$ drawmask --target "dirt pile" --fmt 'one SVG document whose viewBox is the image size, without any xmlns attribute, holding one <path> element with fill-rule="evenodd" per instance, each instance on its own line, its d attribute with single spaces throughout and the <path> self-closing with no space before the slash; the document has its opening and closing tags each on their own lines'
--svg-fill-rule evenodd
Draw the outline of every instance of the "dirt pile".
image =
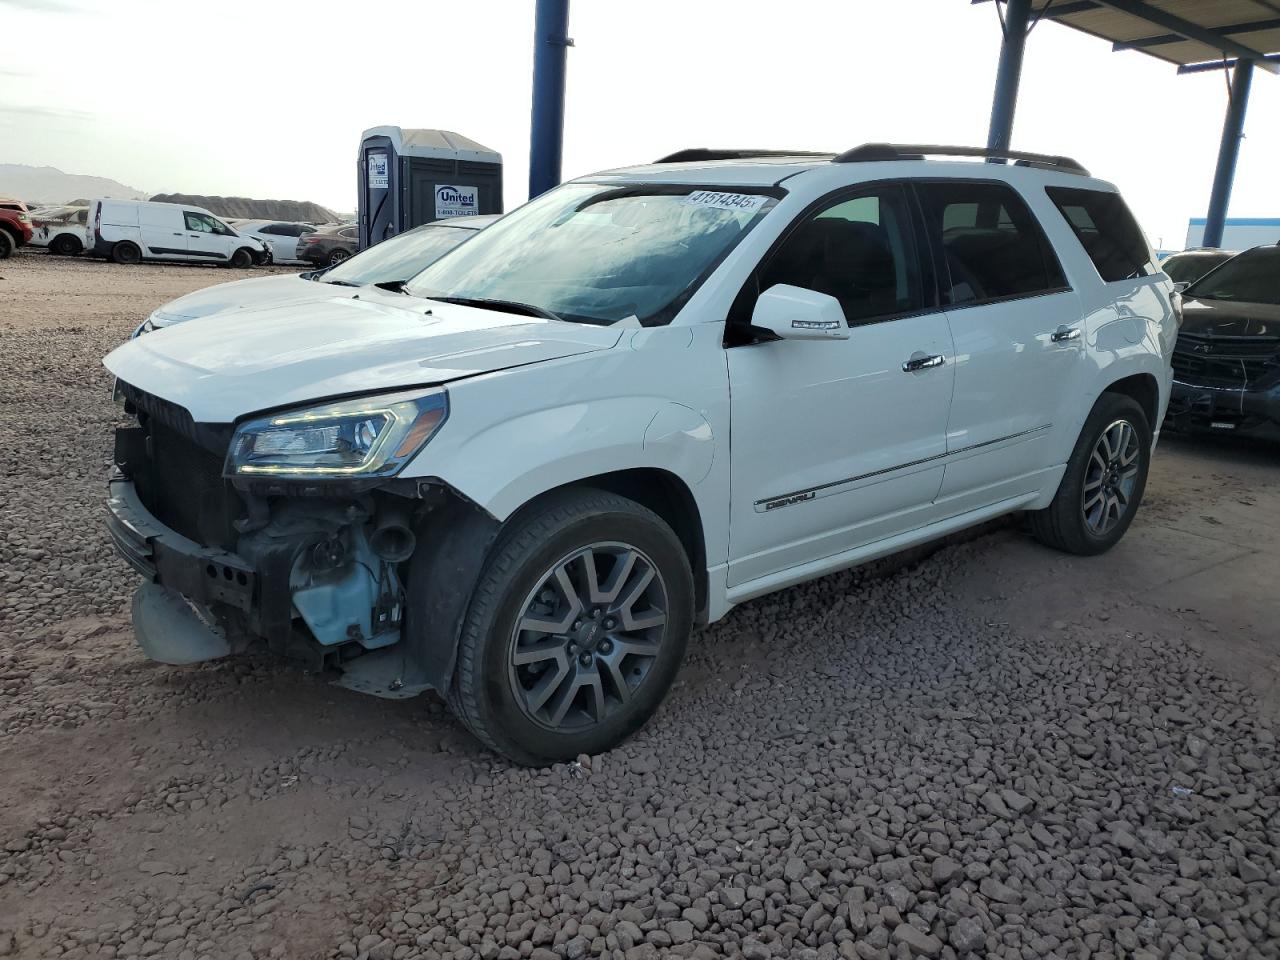
<svg viewBox="0 0 1280 960">
<path fill-rule="evenodd" d="M 318 204 L 307 201 L 279 200 L 261 200 L 238 197 L 204 196 L 172 193 L 152 195 L 151 200 L 159 202 L 188 204 L 204 208 L 221 217 L 230 218 L 273 220 L 322 224 L 335 222 L 339 219 L 336 213 Z"/>
</svg>

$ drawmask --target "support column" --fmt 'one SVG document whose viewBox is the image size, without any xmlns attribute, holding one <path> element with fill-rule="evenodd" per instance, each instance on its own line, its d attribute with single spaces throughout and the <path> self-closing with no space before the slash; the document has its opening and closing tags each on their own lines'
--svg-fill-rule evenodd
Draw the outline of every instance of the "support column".
<svg viewBox="0 0 1280 960">
<path fill-rule="evenodd" d="M 1031 0 L 1008 0 L 1004 20 L 1004 36 L 1002 44 L 993 99 L 987 147 L 992 150 L 1005 150 L 1009 148 L 1031 8 Z"/>
<path fill-rule="evenodd" d="M 1220 247 L 1242 138 L 1254 64 L 1252 60 L 1239 59 L 1233 69 L 1230 99 L 1223 129 L 1202 244 L 1207 247 Z"/>
<path fill-rule="evenodd" d="M 535 34 L 529 177 L 529 194 L 530 200 L 560 183 L 564 117 L 566 49 L 573 44 L 567 35 L 569 0 L 537 0 L 535 16 Z"/>
</svg>

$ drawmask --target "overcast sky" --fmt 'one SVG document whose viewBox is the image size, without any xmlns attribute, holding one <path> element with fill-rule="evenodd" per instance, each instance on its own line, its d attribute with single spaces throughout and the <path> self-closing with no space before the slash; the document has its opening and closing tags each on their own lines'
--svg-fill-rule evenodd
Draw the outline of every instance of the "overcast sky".
<svg viewBox="0 0 1280 960">
<path fill-rule="evenodd" d="M 310 200 L 347 212 L 355 208 L 355 156 L 362 129 L 380 124 L 453 129 L 498 150 L 504 155 L 507 209 L 526 199 L 534 0 L 217 0 L 0 0 L 0 34 L 8 38 L 0 74 L 0 160 L 110 177 L 145 191 Z M 870 140 L 984 144 L 1000 36 L 993 6 L 960 0 L 572 0 L 564 165 L 566 178 L 613 166 L 648 161 L 683 146 L 735 146 L 837 150 Z M 1122 189 L 1155 244 L 1181 247 L 1189 217 L 1205 215 L 1227 95 L 1221 72 L 1179 77 L 1171 66 L 1045 21 L 1031 34 L 1012 146 L 1072 156 Z M 1280 217 L 1280 77 L 1258 71 L 1230 214 Z"/>
</svg>

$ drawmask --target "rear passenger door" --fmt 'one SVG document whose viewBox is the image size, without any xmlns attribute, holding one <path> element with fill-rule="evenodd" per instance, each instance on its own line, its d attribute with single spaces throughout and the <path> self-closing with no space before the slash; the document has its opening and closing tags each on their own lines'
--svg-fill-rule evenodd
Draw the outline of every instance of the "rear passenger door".
<svg viewBox="0 0 1280 960">
<path fill-rule="evenodd" d="M 939 496 L 952 515 L 1036 491 L 1053 478 L 1059 433 L 1076 430 L 1075 415 L 1084 376 L 1083 332 L 1079 298 L 1068 285 L 1056 255 L 1026 201 L 1007 182 L 942 180 L 916 184 L 940 277 L 940 286 L 955 347 L 955 389 L 947 427 L 947 463 Z"/>
</svg>

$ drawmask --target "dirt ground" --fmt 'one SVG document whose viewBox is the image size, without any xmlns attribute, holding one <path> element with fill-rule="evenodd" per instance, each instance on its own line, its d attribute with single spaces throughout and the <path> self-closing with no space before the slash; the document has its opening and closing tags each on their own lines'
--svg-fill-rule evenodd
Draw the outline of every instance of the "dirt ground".
<svg viewBox="0 0 1280 960">
<path fill-rule="evenodd" d="M 512 768 L 479 749 L 434 696 L 393 703 L 349 693 L 274 660 L 245 658 L 180 670 L 145 662 L 131 640 L 126 604 L 137 578 L 112 554 L 101 522 L 114 412 L 101 359 L 151 310 L 178 294 L 257 272 L 183 266 L 120 266 L 24 253 L 0 265 L 0 669 L 0 957 L 358 958 L 753 957 L 1280 957 L 1280 591 L 1280 448 L 1224 438 L 1162 439 L 1141 513 L 1124 541 L 1107 556 L 1085 560 L 1046 551 L 1013 525 L 919 561 L 836 575 L 747 604 L 694 637 L 681 679 L 653 723 L 611 754 L 538 772 Z"/>
</svg>

